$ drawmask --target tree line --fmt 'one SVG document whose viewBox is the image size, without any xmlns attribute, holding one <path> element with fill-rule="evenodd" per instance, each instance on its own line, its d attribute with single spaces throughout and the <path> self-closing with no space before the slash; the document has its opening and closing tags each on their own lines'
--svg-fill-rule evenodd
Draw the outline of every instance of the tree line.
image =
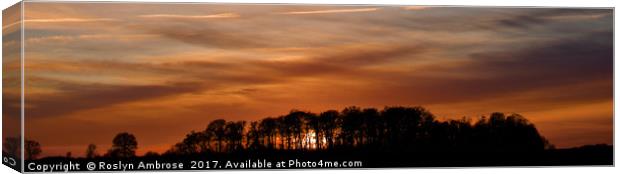
<svg viewBox="0 0 620 174">
<path fill-rule="evenodd" d="M 423 107 L 386 107 L 381 110 L 374 108 L 363 108 L 352 106 L 339 111 L 329 110 L 318 113 L 296 110 L 292 110 L 288 114 L 276 117 L 268 117 L 258 121 L 227 121 L 223 119 L 218 119 L 210 122 L 203 131 L 193 131 L 186 135 L 184 139 L 165 153 L 178 155 L 208 153 L 229 153 L 243 150 L 252 151 L 277 150 L 290 151 L 325 151 L 343 149 L 359 149 L 377 151 L 396 151 L 405 152 L 439 150 L 460 150 L 494 152 L 494 151 L 529 152 L 540 151 L 554 147 L 544 137 L 539 134 L 535 126 L 522 116 L 518 114 L 493 113 L 474 122 L 466 118 L 455 120 L 437 120 L 435 116 Z"/>
</svg>

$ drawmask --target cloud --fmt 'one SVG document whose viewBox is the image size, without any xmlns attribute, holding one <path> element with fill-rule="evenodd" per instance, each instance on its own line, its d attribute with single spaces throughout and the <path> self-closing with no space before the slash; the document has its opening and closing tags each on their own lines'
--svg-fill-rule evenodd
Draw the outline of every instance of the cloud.
<svg viewBox="0 0 620 174">
<path fill-rule="evenodd" d="M 525 15 L 518 15 L 520 16 L 516 16 L 509 19 L 501 19 L 497 21 L 497 24 L 501 26 L 511 27 L 520 28 L 527 28 L 534 25 L 542 24 L 547 21 L 537 16 Z"/>
<path fill-rule="evenodd" d="M 21 12 L 22 8 L 21 7 L 21 3 L 17 3 L 17 4 L 7 8 L 2 11 L 2 20 L 3 30 L 8 29 L 13 26 L 20 24 L 21 20 Z M 2 31 L 3 35 L 8 32 L 13 32 L 9 30 L 10 31 Z M 12 30 L 18 29 L 20 28 L 15 28 Z"/>
<path fill-rule="evenodd" d="M 235 18 L 240 17 L 240 15 L 235 13 L 219 13 L 221 14 L 205 15 L 187 15 L 167 14 L 154 14 L 144 15 L 140 15 L 137 17 L 146 18 L 157 18 L 176 19 L 205 19 L 224 18 Z"/>
<path fill-rule="evenodd" d="M 14 22 L 6 25 L 3 25 L 3 29 L 2 27 L 3 30 L 8 29 L 11 27 L 21 24 L 21 21 L 16 21 L 18 22 Z"/>
<path fill-rule="evenodd" d="M 27 23 L 64 23 L 83 22 L 110 22 L 119 21 L 121 20 L 110 18 L 51 18 L 47 19 L 29 19 L 23 20 Z"/>
<path fill-rule="evenodd" d="M 196 83 L 173 83 L 158 85 L 118 85 L 96 84 L 81 84 L 58 81 L 50 82 L 49 83 L 56 83 L 59 87 L 57 93 L 51 94 L 42 94 L 37 96 L 29 95 L 26 104 L 28 117 L 46 117 L 59 116 L 84 110 L 98 108 L 118 104 L 141 100 L 162 98 L 168 96 L 196 92 L 204 89 L 204 86 Z"/>
<path fill-rule="evenodd" d="M 13 93 L 8 93 L 8 89 L 4 89 L 3 96 L 3 111 L 2 109 L 3 116 L 18 117 L 22 116 L 21 115 L 21 96 L 19 92 L 15 93 L 15 92 L 19 90 L 12 90 Z M 6 86 L 3 88 L 7 88 Z"/>
<path fill-rule="evenodd" d="M 366 37 L 353 32 L 343 34 L 359 40 L 334 39 L 325 28 L 339 20 L 329 21 L 320 27 L 309 27 L 305 25 L 289 30 L 271 27 L 280 24 L 298 23 L 298 21 L 269 20 L 261 19 L 255 22 L 223 21 L 211 22 L 207 25 L 197 25 L 190 20 L 172 24 L 166 23 L 141 23 L 140 29 L 146 31 L 148 36 L 155 35 L 185 43 L 209 48 L 209 51 L 236 52 L 245 54 L 233 56 L 231 62 L 198 61 L 143 65 L 117 65 L 105 67 L 95 64 L 86 67 L 96 67 L 110 70 L 119 67 L 144 71 L 154 74 L 160 73 L 177 77 L 185 77 L 202 83 L 234 85 L 282 84 L 299 77 L 323 77 L 331 79 L 347 77 L 352 80 L 366 80 L 387 81 L 394 88 L 409 89 L 411 95 L 401 96 L 432 102 L 469 100 L 476 94 L 492 97 L 497 95 L 514 91 L 525 91 L 543 86 L 562 85 L 577 79 L 586 80 L 606 74 L 605 68 L 596 68 L 608 62 L 604 54 L 609 43 L 597 43 L 602 37 L 597 35 L 594 40 L 589 36 L 575 40 L 556 40 L 530 47 L 527 41 L 516 40 L 511 43 L 520 45 L 495 45 L 495 42 L 472 46 L 477 48 L 465 51 L 452 49 L 450 38 L 436 41 L 430 45 L 421 41 L 427 38 L 437 37 L 431 33 L 421 34 L 420 39 L 407 37 L 410 33 L 404 33 L 398 37 Z M 586 12 L 572 11 L 537 10 L 543 17 L 528 15 L 526 10 L 517 10 L 503 15 L 482 19 L 472 18 L 480 16 L 471 15 L 476 9 L 460 9 L 454 15 L 451 8 L 440 8 L 423 13 L 439 13 L 450 18 L 427 18 L 409 14 L 407 18 L 401 18 L 403 11 L 399 9 L 392 9 L 400 12 L 384 10 L 376 19 L 390 22 L 375 24 L 382 27 L 405 24 L 430 26 L 429 31 L 437 27 L 449 30 L 460 31 L 479 29 L 472 26 L 452 27 L 453 21 L 469 21 L 476 24 L 492 26 L 515 27 L 526 29 L 534 25 L 546 25 L 549 16 L 599 15 L 609 12 L 594 10 Z M 178 15 L 158 13 L 147 15 L 141 15 L 140 18 L 195 19 L 227 17 L 235 17 L 237 14 L 223 13 L 208 15 Z M 380 10 L 377 8 L 340 9 L 286 12 L 282 14 L 310 14 L 363 12 Z M 286 51 L 258 52 L 253 48 L 277 48 L 282 45 L 291 46 L 308 46 L 315 50 L 293 53 Z M 370 68 L 392 63 L 400 62 L 428 61 L 429 66 L 413 66 L 408 69 L 404 66 L 390 65 L 402 69 L 374 69 Z M 436 52 L 455 54 L 472 60 L 449 65 L 445 62 L 432 63 L 437 60 L 443 61 L 453 57 L 444 57 Z M 314 47 L 307 41 L 316 38 L 311 33 L 297 34 L 304 31 L 324 34 L 323 40 L 338 42 L 318 43 L 319 47 Z M 374 20 L 351 20 L 353 26 L 366 26 Z M 511 86 L 502 85 L 509 82 L 504 77 L 524 81 Z M 295 59 L 277 59 L 280 55 L 297 54 Z M 432 98 L 421 93 L 435 93 L 440 97 Z M 106 51 L 123 49 L 117 48 L 112 44 Z M 256 25 L 255 29 L 247 29 L 248 23 Z M 272 36 L 291 37 L 295 39 L 280 39 Z M 580 41 L 597 47 L 579 45 Z M 222 59 L 205 55 L 204 59 Z M 576 57 L 577 55 L 594 56 L 593 58 Z M 356 42 L 359 46 L 342 46 Z M 383 15 L 397 15 L 393 18 L 387 18 Z M 429 54 L 436 57 L 432 60 L 428 60 Z M 426 57 L 426 61 L 419 59 L 415 56 Z M 257 56 L 245 60 L 243 56 Z M 186 46 L 173 42 L 169 45 Z M 308 16 L 308 21 L 315 22 L 312 17 Z M 455 41 L 467 39 L 473 37 L 463 37 Z M 566 71 L 566 69 L 577 69 L 580 71 Z M 458 76 L 447 76 L 443 74 L 455 74 Z M 489 32 L 486 30 L 475 30 L 479 32 Z M 490 34 L 474 36 L 495 36 Z M 549 77 L 542 78 L 541 73 Z M 436 22 L 430 25 L 425 22 Z M 101 36 L 87 38 L 95 39 Z M 375 42 L 381 44 L 366 44 Z M 603 33 L 604 37 L 610 33 Z M 446 89 L 441 92 L 437 89 Z M 434 51 L 429 51 L 431 46 Z"/>
<path fill-rule="evenodd" d="M 545 24 L 548 25 L 553 22 L 567 21 L 573 21 L 594 20 L 602 18 L 608 16 L 612 15 L 612 11 L 609 9 L 578 9 L 580 10 L 572 9 L 547 9 L 543 10 L 528 10 L 523 14 L 515 15 L 505 18 L 496 20 L 496 24 L 500 26 L 519 28 L 528 28 L 534 26 L 541 25 Z"/>
<path fill-rule="evenodd" d="M 539 44 L 535 44 L 526 48 L 513 50 L 471 54 L 470 56 L 476 60 L 475 63 L 471 64 L 471 68 L 482 73 L 491 73 L 502 72 L 503 76 L 530 78 L 533 80 L 541 79 L 537 76 L 544 74 L 548 79 L 543 82 L 548 82 L 556 80 L 570 80 L 589 79 L 599 77 L 610 77 L 612 73 L 613 57 L 612 39 L 613 33 L 610 31 L 598 31 L 571 38 L 562 38 Z"/>
<path fill-rule="evenodd" d="M 538 95 L 539 97 L 560 99 L 553 102 L 586 102 L 594 100 L 606 100 L 612 97 L 613 57 L 613 35 L 611 31 L 587 33 L 573 38 L 562 38 L 542 43 L 532 44 L 525 48 L 518 48 L 501 51 L 490 51 L 469 54 L 469 61 L 458 62 L 450 66 L 445 64 L 427 66 L 406 74 L 393 74 L 387 73 L 377 74 L 376 83 L 382 85 L 377 87 L 388 91 L 403 91 L 396 96 L 390 93 L 381 93 L 377 96 L 392 96 L 398 98 L 408 98 L 421 103 L 441 104 L 498 98 L 531 91 L 544 91 L 554 87 L 570 87 L 583 84 L 593 84 L 587 87 L 573 88 L 570 95 L 563 94 L 558 90 L 547 91 Z M 448 76 L 431 76 L 426 74 L 443 74 L 462 74 L 456 77 Z"/>
<path fill-rule="evenodd" d="M 57 92 L 49 94 L 38 94 L 32 93 L 28 99 L 28 114 L 34 117 L 53 116 L 59 116 L 90 109 L 94 109 L 131 102 L 144 101 L 206 90 L 223 91 L 230 89 L 241 88 L 242 93 L 237 94 L 247 95 L 259 90 L 251 86 L 266 84 L 287 84 L 301 77 L 315 77 L 325 75 L 352 75 L 361 70 L 360 68 L 367 66 L 374 66 L 399 60 L 425 51 L 424 47 L 415 46 L 388 47 L 384 45 L 376 45 L 354 46 L 332 50 L 325 50 L 323 54 L 298 61 L 246 61 L 231 63 L 204 61 L 185 61 L 174 63 L 128 63 L 105 61 L 90 61 L 72 62 L 68 61 L 50 62 L 43 64 L 31 64 L 31 71 L 36 74 L 38 72 L 59 72 L 92 76 L 118 76 L 118 74 L 135 74 L 131 77 L 138 78 L 145 76 L 163 74 L 158 76 L 163 79 L 177 80 L 181 77 L 188 82 L 179 82 L 155 83 L 151 85 L 142 84 L 137 81 L 133 82 L 138 84 L 120 83 L 105 84 L 87 83 L 82 79 L 80 83 L 51 79 L 47 74 L 34 75 L 29 78 L 33 81 L 32 85 L 45 85 Z M 100 69 L 106 69 L 105 74 L 101 74 Z"/>
<path fill-rule="evenodd" d="M 301 59 L 279 60 L 248 60 L 230 63 L 215 61 L 196 61 L 156 64 L 144 64 L 94 63 L 83 67 L 105 68 L 111 73 L 115 68 L 126 69 L 138 69 L 142 72 L 162 73 L 194 81 L 199 86 L 210 84 L 218 84 L 210 87 L 250 88 L 255 85 L 270 84 L 293 85 L 289 82 L 305 77 L 321 77 L 325 80 L 334 79 L 360 80 L 371 84 L 355 89 L 374 91 L 368 93 L 379 99 L 401 99 L 412 102 L 429 104 L 459 102 L 475 99 L 486 99 L 534 90 L 542 90 L 555 86 L 571 86 L 576 83 L 596 83 L 609 80 L 611 69 L 611 49 L 610 32 L 597 32 L 574 38 L 560 39 L 533 45 L 525 48 L 473 53 L 469 55 L 472 60 L 459 62 L 453 65 L 441 64 L 434 64 L 412 68 L 408 71 L 375 70 L 367 68 L 402 61 L 416 61 L 416 56 L 426 54 L 429 46 L 415 45 L 407 45 L 402 43 L 382 44 L 364 44 L 342 47 L 325 48 Z M 600 90 L 605 87 L 605 82 L 600 85 L 587 88 L 598 88 L 598 93 L 588 93 L 569 91 L 575 95 L 565 96 L 564 101 L 583 101 L 604 98 L 610 91 Z M 402 91 L 397 97 L 387 91 Z M 441 74 L 459 74 L 462 76 L 441 76 Z M 553 93 L 545 93 L 549 97 L 561 95 Z"/>
<path fill-rule="evenodd" d="M 167 38 L 190 44 L 208 47 L 223 48 L 232 49 L 236 48 L 240 49 L 245 48 L 254 48 L 267 46 L 273 44 L 268 42 L 268 39 L 256 34 L 248 34 L 244 32 L 234 31 L 224 31 L 224 30 L 208 26 L 204 26 L 200 28 L 183 27 L 165 26 L 154 26 L 152 27 L 144 27 L 145 30 L 150 33 L 160 35 Z"/>
<path fill-rule="evenodd" d="M 364 12 L 368 12 L 377 11 L 381 9 L 379 8 L 356 8 L 354 9 L 339 9 L 323 10 L 303 11 L 294 11 L 278 13 L 279 14 L 298 15 L 317 14 L 323 14 L 342 13 L 347 13 Z"/>
<path fill-rule="evenodd" d="M 429 9 L 432 7 L 424 6 L 404 6 L 406 7 L 402 7 L 402 9 L 407 10 L 424 10 Z"/>
<path fill-rule="evenodd" d="M 28 44 L 50 43 L 55 44 L 73 42 L 83 42 L 88 40 L 91 41 L 95 40 L 102 41 L 108 41 L 113 40 L 118 41 L 133 42 L 146 39 L 155 38 L 159 35 L 147 34 L 84 34 L 80 35 L 56 35 L 37 37 L 28 37 L 25 42 Z"/>
<path fill-rule="evenodd" d="M 293 78 L 302 77 L 312 77 L 324 75 L 332 76 L 345 76 L 355 74 L 359 74 L 366 66 L 378 66 L 386 63 L 390 63 L 407 59 L 411 60 L 413 56 L 421 54 L 427 51 L 427 47 L 419 45 L 396 45 L 374 44 L 359 44 L 361 45 L 348 46 L 319 50 L 321 53 L 306 57 L 300 60 L 275 60 L 251 61 L 246 63 L 247 66 L 252 66 L 257 67 L 264 72 L 258 74 L 266 74 L 272 76 Z"/>
</svg>

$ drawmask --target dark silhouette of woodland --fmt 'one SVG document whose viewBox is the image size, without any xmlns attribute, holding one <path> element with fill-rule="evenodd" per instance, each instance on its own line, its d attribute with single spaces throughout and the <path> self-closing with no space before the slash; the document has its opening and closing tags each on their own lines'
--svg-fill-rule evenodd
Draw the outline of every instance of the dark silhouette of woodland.
<svg viewBox="0 0 620 174">
<path fill-rule="evenodd" d="M 395 151 L 400 153 L 432 150 L 475 151 L 498 152 L 508 151 L 515 152 L 533 152 L 553 148 L 546 139 L 539 134 L 534 125 L 518 114 L 506 115 L 502 113 L 493 113 L 488 118 L 484 117 L 473 123 L 468 119 L 439 121 L 429 112 L 421 107 L 387 107 L 383 110 L 371 108 L 348 107 L 341 111 L 329 110 L 318 114 L 304 111 L 294 110 L 287 115 L 266 118 L 262 120 L 248 123 L 244 121 L 227 121 L 220 119 L 211 122 L 204 130 L 191 132 L 171 149 L 166 154 L 182 155 L 212 152 L 221 153 L 228 153 L 245 150 L 253 151 L 268 150 L 295 151 L 325 151 L 341 149 L 369 149 L 388 152 Z"/>
<path fill-rule="evenodd" d="M 365 162 L 363 167 L 407 167 L 456 166 L 575 165 L 613 165 L 613 149 L 611 145 L 591 145 L 567 149 L 557 149 L 545 139 L 529 121 L 519 114 L 492 113 L 487 117 L 482 117 L 474 121 L 466 118 L 455 120 L 437 120 L 434 115 L 422 107 L 386 107 L 382 110 L 351 106 L 340 111 L 330 110 L 319 113 L 293 110 L 288 114 L 276 117 L 269 117 L 256 121 L 228 121 L 221 119 L 210 122 L 203 130 L 190 132 L 181 140 L 164 153 L 148 152 L 142 156 L 136 156 L 135 152 L 138 147 L 136 136 L 126 132 L 118 134 L 113 140 L 113 146 L 103 155 L 97 154 L 95 144 L 89 144 L 86 150 L 86 159 L 146 159 L 169 160 L 181 159 L 238 160 L 256 159 L 283 160 L 295 159 L 312 160 L 357 160 Z M 29 160 L 35 159 L 40 152 L 40 145 L 35 142 L 27 146 L 38 147 L 38 150 L 26 149 Z M 40 160 L 59 160 L 64 158 L 56 157 L 48 157 Z"/>
</svg>

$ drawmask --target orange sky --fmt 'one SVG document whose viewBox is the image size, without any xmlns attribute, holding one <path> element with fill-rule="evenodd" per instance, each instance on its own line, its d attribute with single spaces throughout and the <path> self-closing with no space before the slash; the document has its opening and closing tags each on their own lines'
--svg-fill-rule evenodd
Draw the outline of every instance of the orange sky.
<svg viewBox="0 0 620 174">
<path fill-rule="evenodd" d="M 597 143 L 612 143 L 613 124 L 612 37 L 612 9 L 581 9 L 437 7 L 365 6 L 176 4 L 102 3 L 52 3 L 30 2 L 25 6 L 26 106 L 26 137 L 41 142 L 44 155 L 63 155 L 69 151 L 78 156 L 83 155 L 89 142 L 98 144 L 100 154 L 109 149 L 114 134 L 125 131 L 135 134 L 139 143 L 139 154 L 149 150 L 163 152 L 192 130 L 203 130 L 212 119 L 221 118 L 229 120 L 256 120 L 269 116 L 277 116 L 296 109 L 318 112 L 329 109 L 340 109 L 352 105 L 381 108 L 388 105 L 425 106 L 440 119 L 483 116 L 495 111 L 522 114 L 536 125 L 541 133 L 558 147 L 568 147 Z"/>
</svg>

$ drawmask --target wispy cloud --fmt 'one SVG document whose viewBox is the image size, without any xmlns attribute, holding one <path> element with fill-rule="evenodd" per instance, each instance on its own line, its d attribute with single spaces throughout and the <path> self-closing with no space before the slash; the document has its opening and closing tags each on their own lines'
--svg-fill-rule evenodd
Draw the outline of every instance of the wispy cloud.
<svg viewBox="0 0 620 174">
<path fill-rule="evenodd" d="M 557 20 L 577 20 L 575 21 L 582 20 L 593 20 L 600 19 L 607 16 L 608 16 L 612 15 L 608 13 L 604 13 L 600 14 L 580 14 L 564 15 L 552 16 L 542 17 L 546 19 Z"/>
<path fill-rule="evenodd" d="M 406 7 L 402 7 L 402 9 L 407 10 L 425 10 L 431 7 L 423 6 L 404 6 Z"/>
<path fill-rule="evenodd" d="M 108 18 L 52 18 L 50 19 L 30 19 L 24 20 L 25 22 L 42 23 L 54 23 L 73 22 L 108 22 L 119 21 L 118 19 Z"/>
<path fill-rule="evenodd" d="M 559 10 L 533 11 L 527 14 L 522 14 L 508 17 L 508 18 L 497 20 L 496 23 L 499 26 L 509 27 L 514 28 L 527 29 L 531 27 L 538 26 L 542 26 L 549 25 L 555 22 L 569 22 L 567 21 L 576 22 L 584 22 L 598 20 L 604 20 L 605 17 L 612 16 L 610 12 L 602 10 L 571 10 L 561 9 Z"/>
<path fill-rule="evenodd" d="M 30 44 L 47 43 L 51 43 L 56 44 L 60 43 L 80 41 L 91 40 L 95 40 L 104 41 L 109 40 L 124 41 L 129 42 L 134 41 L 134 42 L 140 39 L 148 39 L 160 36 L 159 35 L 151 34 L 85 34 L 83 35 L 58 35 L 39 37 L 30 37 L 26 39 L 26 42 Z"/>
<path fill-rule="evenodd" d="M 235 18 L 240 17 L 240 15 L 235 13 L 219 13 L 221 14 L 203 15 L 187 15 L 167 14 L 156 14 L 144 15 L 140 15 L 137 17 L 146 18 L 162 18 L 181 19 L 202 19 L 221 18 Z"/>
<path fill-rule="evenodd" d="M 304 11 L 294 11 L 279 13 L 277 14 L 285 14 L 296 15 L 315 14 L 320 14 L 339 13 L 346 13 L 363 12 L 367 12 L 376 11 L 380 9 L 378 8 L 358 8 L 354 9 L 340 9 L 324 10 Z"/>
<path fill-rule="evenodd" d="M 207 88 L 201 84 L 190 82 L 184 82 L 168 83 L 156 85 L 121 85 L 99 84 L 84 84 L 52 79 L 40 78 L 37 80 L 43 80 L 52 83 L 58 84 L 59 89 L 56 94 L 50 94 L 43 97 L 38 97 L 31 100 L 32 107 L 29 111 L 34 117 L 53 116 L 58 116 L 83 110 L 105 107 L 111 105 L 157 98 L 199 91 Z M 71 104 L 74 101 L 84 101 L 95 98 L 98 100 L 92 100 L 88 102 L 83 102 Z"/>
<path fill-rule="evenodd" d="M 69 23 L 88 22 L 110 22 L 119 21 L 118 19 L 108 18 L 48 18 L 46 19 L 28 19 L 24 20 L 24 22 L 29 23 Z M 6 29 L 13 26 L 21 24 L 21 20 L 7 25 L 3 25 L 3 29 Z"/>
<path fill-rule="evenodd" d="M 3 26 L 3 29 L 7 29 L 11 27 L 16 25 L 21 24 L 21 21 L 19 21 L 17 22 L 11 23 Z"/>
</svg>

